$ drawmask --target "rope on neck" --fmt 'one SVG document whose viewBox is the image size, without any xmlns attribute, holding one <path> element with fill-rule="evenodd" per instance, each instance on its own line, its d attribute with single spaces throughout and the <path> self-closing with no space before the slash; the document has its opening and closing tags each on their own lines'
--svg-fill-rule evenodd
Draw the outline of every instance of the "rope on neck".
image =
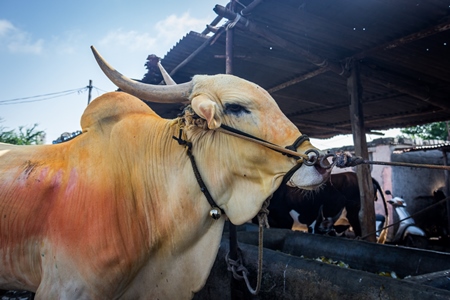
<svg viewBox="0 0 450 300">
<path fill-rule="evenodd" d="M 216 220 L 220 218 L 222 214 L 226 213 L 216 204 L 208 190 L 205 184 L 197 167 L 194 156 L 191 151 L 192 147 L 192 143 L 182 139 L 182 129 L 180 129 L 179 136 L 178 138 L 174 136 L 173 137 L 179 144 L 187 148 L 187 154 L 189 157 L 193 168 L 194 174 L 200 187 L 201 192 L 202 191 L 211 207 L 210 214 L 211 217 Z"/>
</svg>

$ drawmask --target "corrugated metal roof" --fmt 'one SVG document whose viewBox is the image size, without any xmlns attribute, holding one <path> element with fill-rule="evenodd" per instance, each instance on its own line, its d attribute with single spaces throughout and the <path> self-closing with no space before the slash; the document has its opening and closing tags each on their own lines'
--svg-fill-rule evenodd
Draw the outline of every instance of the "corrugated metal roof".
<svg viewBox="0 0 450 300">
<path fill-rule="evenodd" d="M 234 49 L 234 74 L 254 82 L 269 90 L 285 114 L 307 135 L 318 138 L 351 133 L 349 98 L 346 78 L 330 70 L 324 72 L 298 51 L 300 49 L 323 59 L 330 64 L 345 67 L 346 58 L 356 58 L 361 66 L 365 123 L 366 130 L 378 130 L 415 125 L 450 119 L 450 30 L 450 0 L 349 0 L 343 1 L 321 0 L 265 0 L 258 5 L 245 17 L 252 25 L 269 32 L 295 46 L 291 48 L 249 31 L 242 26 L 235 26 Z M 162 64 L 170 72 L 203 45 L 207 45 L 187 63 L 177 69 L 173 77 L 177 83 L 189 81 L 193 75 L 225 73 L 225 34 L 217 35 L 212 45 L 205 34 L 190 32 L 175 45 L 162 60 Z M 164 114 L 164 106 L 160 106 L 157 111 Z M 247 5 L 252 1 L 239 1 Z M 308 79 L 298 80 L 306 74 Z M 300 82 L 290 84 L 293 79 Z"/>
<path fill-rule="evenodd" d="M 450 142 L 441 142 L 441 143 L 425 145 L 413 146 L 408 148 L 404 148 L 393 152 L 398 154 L 403 153 L 421 151 L 438 150 L 448 152 L 450 151 Z"/>
</svg>

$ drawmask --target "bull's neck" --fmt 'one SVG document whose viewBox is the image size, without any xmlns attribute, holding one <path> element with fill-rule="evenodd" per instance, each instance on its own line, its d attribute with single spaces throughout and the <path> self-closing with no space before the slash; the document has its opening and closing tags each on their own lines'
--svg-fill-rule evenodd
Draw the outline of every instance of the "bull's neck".
<svg viewBox="0 0 450 300">
<path fill-rule="evenodd" d="M 134 191 L 133 198 L 136 203 L 135 207 L 144 207 L 143 212 L 137 212 L 151 236 L 149 248 L 154 243 L 162 243 L 171 248 L 183 248 L 183 245 L 174 245 L 172 241 L 182 241 L 195 239 L 206 232 L 213 226 L 223 228 L 223 220 L 217 221 L 211 219 L 209 215 L 210 205 L 204 196 L 196 179 L 185 146 L 178 143 L 173 137 L 179 137 L 179 126 L 172 121 L 164 120 L 156 126 L 143 131 L 148 133 L 145 138 L 145 143 L 139 149 L 140 154 L 135 155 L 129 168 L 133 169 L 138 165 L 142 166 L 140 173 L 132 182 L 135 186 L 132 190 Z M 205 181 L 207 180 L 205 170 L 200 170 Z M 162 238 L 173 235 L 173 239 Z M 140 186 L 144 181 L 148 186 Z M 195 159 L 200 160 L 205 158 L 198 157 Z"/>
</svg>

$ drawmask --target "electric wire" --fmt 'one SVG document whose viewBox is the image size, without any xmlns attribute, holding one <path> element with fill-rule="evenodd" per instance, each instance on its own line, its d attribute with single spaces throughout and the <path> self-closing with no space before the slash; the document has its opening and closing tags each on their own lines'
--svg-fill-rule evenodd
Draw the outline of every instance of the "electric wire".
<svg viewBox="0 0 450 300">
<path fill-rule="evenodd" d="M 0 105 L 8 105 L 25 103 L 41 101 L 67 96 L 76 93 L 80 94 L 84 92 L 89 88 L 87 87 L 83 87 L 81 88 L 73 89 L 64 91 L 45 94 L 19 98 L 4 100 L 0 100 Z M 102 92 L 106 92 L 94 86 L 92 87 L 97 90 L 97 94 L 100 90 Z"/>
</svg>

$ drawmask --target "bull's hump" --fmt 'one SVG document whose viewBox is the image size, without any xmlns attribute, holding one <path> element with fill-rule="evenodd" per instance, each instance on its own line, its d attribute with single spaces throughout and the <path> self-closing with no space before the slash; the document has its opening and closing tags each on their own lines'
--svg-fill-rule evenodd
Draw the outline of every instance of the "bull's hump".
<svg viewBox="0 0 450 300">
<path fill-rule="evenodd" d="M 135 114 L 146 114 L 156 116 L 157 115 L 149 106 L 139 99 L 129 94 L 122 92 L 109 92 L 97 98 L 88 105 L 81 118 L 81 126 L 83 130 L 94 126 L 97 124 L 105 124 L 118 121 L 128 115 Z"/>
</svg>

